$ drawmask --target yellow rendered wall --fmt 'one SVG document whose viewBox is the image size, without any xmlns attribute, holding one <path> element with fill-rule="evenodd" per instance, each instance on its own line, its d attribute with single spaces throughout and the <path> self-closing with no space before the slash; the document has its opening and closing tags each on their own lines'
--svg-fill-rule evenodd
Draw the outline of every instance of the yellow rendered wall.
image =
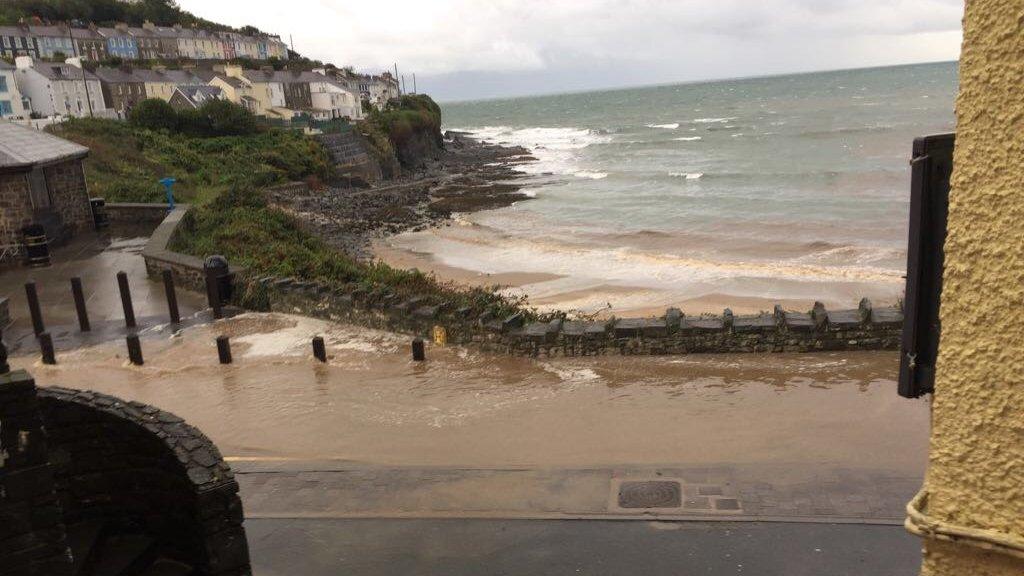
<svg viewBox="0 0 1024 576">
<path fill-rule="evenodd" d="M 926 513 L 940 521 L 1024 536 L 1024 277 L 1024 0 L 967 0 L 957 113 L 957 135 L 941 310 L 942 332 L 934 397 L 930 460 L 926 483 L 931 495 Z M 926 540 L 922 574 L 947 576 L 1024 574 L 1024 561 L 966 546 Z"/>
</svg>

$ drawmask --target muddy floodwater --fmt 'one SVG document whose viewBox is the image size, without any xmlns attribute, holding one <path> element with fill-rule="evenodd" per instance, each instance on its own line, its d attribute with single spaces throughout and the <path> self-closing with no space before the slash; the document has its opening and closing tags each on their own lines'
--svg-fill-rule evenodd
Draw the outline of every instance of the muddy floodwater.
<svg viewBox="0 0 1024 576">
<path fill-rule="evenodd" d="M 95 390 L 155 405 L 178 414 L 206 432 L 228 457 L 336 459 L 383 465 L 505 466 L 571 466 L 685 463 L 763 463 L 824 464 L 919 473 L 925 466 L 928 431 L 928 404 L 897 397 L 894 380 L 899 360 L 894 352 L 751 355 L 713 355 L 547 359 L 508 358 L 455 347 L 428 347 L 426 363 L 412 363 L 405 336 L 277 314 L 248 314 L 211 325 L 189 328 L 172 337 L 154 334 L 144 337 L 145 366 L 129 366 L 120 341 L 59 354 L 57 366 L 42 366 L 34 356 L 15 356 L 12 365 L 31 370 L 40 386 L 60 385 Z M 214 337 L 229 334 L 236 362 L 229 366 L 218 365 Z M 310 338 L 324 335 L 330 357 L 326 366 L 313 361 Z"/>
</svg>

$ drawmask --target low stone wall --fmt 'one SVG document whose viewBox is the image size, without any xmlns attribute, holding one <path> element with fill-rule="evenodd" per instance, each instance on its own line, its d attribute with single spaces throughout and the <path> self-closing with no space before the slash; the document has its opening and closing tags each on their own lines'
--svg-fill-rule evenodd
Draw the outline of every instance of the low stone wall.
<svg viewBox="0 0 1024 576">
<path fill-rule="evenodd" d="M 247 542 L 243 526 L 243 513 L 236 480 L 216 447 L 205 435 L 179 418 L 154 407 L 93 392 L 48 387 L 39 391 L 39 408 L 46 431 L 64 523 L 102 522 L 106 533 L 143 534 L 156 540 L 157 549 L 153 555 L 191 565 L 196 573 L 214 576 L 239 576 L 250 573 Z"/>
<path fill-rule="evenodd" d="M 346 321 L 373 327 L 430 337 L 436 327 L 443 327 L 449 342 L 477 346 L 483 349 L 516 355 L 539 356 L 582 356 L 614 353 L 628 355 L 747 352 L 805 352 L 810 351 L 899 349 L 903 317 L 899 308 L 874 308 L 866 298 L 857 309 L 829 311 L 819 303 L 809 312 L 786 311 L 777 305 L 773 314 L 738 316 L 726 309 L 722 315 L 685 316 L 679 309 L 669 309 L 664 316 L 656 318 L 626 318 L 603 321 L 569 321 L 559 318 L 550 321 L 527 323 L 523 314 L 499 318 L 488 312 L 467 308 L 455 309 L 445 303 L 420 298 L 402 299 L 385 291 L 369 292 L 354 286 L 333 287 L 324 284 L 266 277 L 248 280 L 244 290 L 272 311 L 301 314 L 336 321 Z"/>
<path fill-rule="evenodd" d="M 154 231 L 142 252 L 148 274 L 151 278 L 159 279 L 165 269 L 171 269 L 176 286 L 202 293 L 206 292 L 205 275 L 202 258 L 173 251 L 170 248 L 190 210 L 190 205 L 179 204 L 169 213 L 165 212 L 161 222 Z M 232 273 L 245 273 L 245 269 L 232 267 Z"/>
<path fill-rule="evenodd" d="M 68 553 L 65 529 L 55 485 L 53 465 L 49 462 L 47 441 L 39 408 L 34 380 L 23 370 L 0 375 L 0 570 L 3 574 L 33 576 L 72 576 L 72 566 Z"/>
<path fill-rule="evenodd" d="M 127 224 L 146 223 L 159 223 L 163 221 L 168 214 L 168 205 L 160 203 L 106 203 L 105 208 L 108 219 L 111 223 L 123 223 Z"/>
</svg>

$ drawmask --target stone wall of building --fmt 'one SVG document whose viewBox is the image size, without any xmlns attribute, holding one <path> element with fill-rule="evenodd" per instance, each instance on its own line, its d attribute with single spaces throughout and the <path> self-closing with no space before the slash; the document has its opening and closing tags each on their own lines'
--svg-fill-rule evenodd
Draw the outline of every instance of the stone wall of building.
<svg viewBox="0 0 1024 576">
<path fill-rule="evenodd" d="M 55 210 L 60 214 L 64 226 L 73 233 L 77 233 L 89 229 L 93 226 L 93 219 L 81 158 L 49 166 L 43 169 Z"/>
<path fill-rule="evenodd" d="M 0 245 L 20 245 L 22 241 L 21 229 L 32 223 L 32 208 L 29 193 L 29 184 L 25 173 L 21 173 L 15 174 L 0 174 Z"/>
</svg>

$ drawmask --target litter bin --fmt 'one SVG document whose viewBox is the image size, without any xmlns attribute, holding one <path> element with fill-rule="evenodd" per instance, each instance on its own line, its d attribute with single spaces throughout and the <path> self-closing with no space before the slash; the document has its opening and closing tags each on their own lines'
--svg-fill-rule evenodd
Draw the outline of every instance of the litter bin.
<svg viewBox="0 0 1024 576">
<path fill-rule="evenodd" d="M 42 267 L 49 266 L 51 262 L 48 242 L 44 227 L 39 224 L 30 224 L 22 229 L 23 239 L 25 250 L 25 265 L 32 267 Z"/>
<path fill-rule="evenodd" d="M 105 206 L 105 198 L 91 198 L 90 203 L 94 222 L 94 226 L 97 231 L 107 228 L 109 225 L 109 221 Z"/>
<path fill-rule="evenodd" d="M 207 256 L 204 262 L 204 270 L 207 278 L 208 294 L 207 293 L 209 303 L 212 308 L 218 308 L 231 301 L 233 290 L 232 284 L 233 275 L 230 271 L 229 264 L 225 257 L 218 255 Z"/>
</svg>

